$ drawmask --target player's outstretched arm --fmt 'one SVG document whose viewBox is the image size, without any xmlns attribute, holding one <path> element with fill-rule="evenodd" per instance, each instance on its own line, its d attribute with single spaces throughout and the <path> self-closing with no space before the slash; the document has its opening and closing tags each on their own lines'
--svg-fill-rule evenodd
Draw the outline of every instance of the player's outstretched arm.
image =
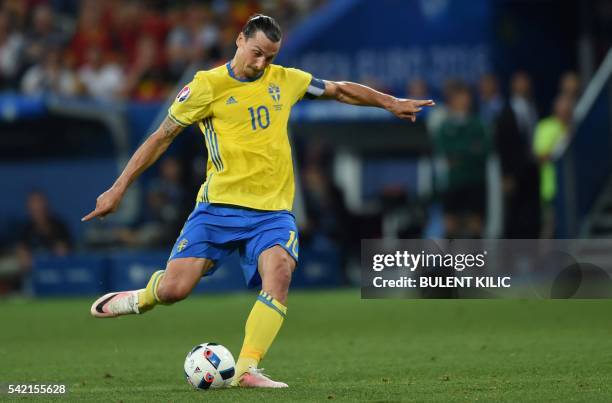
<svg viewBox="0 0 612 403">
<path fill-rule="evenodd" d="M 128 187 L 135 181 L 137 177 L 157 160 L 166 150 L 178 134 L 182 131 L 183 127 L 177 124 L 167 117 L 158 129 L 146 139 L 144 143 L 139 147 L 130 159 L 123 171 L 112 186 L 98 197 L 96 203 L 96 208 L 91 212 L 82 218 L 82 221 L 87 221 L 95 217 L 103 218 L 107 215 L 116 211 Z"/>
<path fill-rule="evenodd" d="M 416 120 L 416 114 L 425 106 L 435 106 L 434 100 L 417 100 L 397 98 L 393 96 L 377 91 L 367 86 L 351 82 L 342 82 L 324 81 L 325 85 L 325 89 L 322 98 L 333 99 L 343 103 L 364 106 L 372 106 L 386 109 L 399 118 L 414 121 Z"/>
</svg>

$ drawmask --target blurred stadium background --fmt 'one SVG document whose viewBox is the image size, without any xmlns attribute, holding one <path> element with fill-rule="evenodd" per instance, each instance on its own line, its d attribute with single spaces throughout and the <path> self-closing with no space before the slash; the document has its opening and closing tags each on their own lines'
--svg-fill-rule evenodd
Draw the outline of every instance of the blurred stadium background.
<svg viewBox="0 0 612 403">
<path fill-rule="evenodd" d="M 67 384 L 69 401 L 203 401 L 184 381 L 181 366 L 186 352 L 196 343 L 218 341 L 237 354 L 243 339 L 242 327 L 254 296 L 245 291 L 240 271 L 232 261 L 197 287 L 198 295 L 170 308 L 162 307 L 142 317 L 100 322 L 88 314 L 92 297 L 111 290 L 142 288 L 152 271 L 163 267 L 179 229 L 192 208 L 207 158 L 203 136 L 193 127 L 180 135 L 164 157 L 133 185 L 119 212 L 105 220 L 83 224 L 79 220 L 95 206 L 96 197 L 112 183 L 133 151 L 162 120 L 171 101 L 196 70 L 215 66 L 233 57 L 235 36 L 250 14 L 263 11 L 278 19 L 285 33 L 277 63 L 301 68 L 323 79 L 358 81 L 398 96 L 435 99 L 437 107 L 420 115 L 415 124 L 399 121 L 384 111 L 305 99 L 294 108 L 290 125 L 298 181 L 295 210 L 301 232 L 300 264 L 294 275 L 289 318 L 264 364 L 272 376 L 292 385 L 285 391 L 227 390 L 206 394 L 210 401 L 522 401 L 610 401 L 611 340 L 610 301 L 440 300 L 361 300 L 356 288 L 338 289 L 359 284 L 360 239 L 374 238 L 600 238 L 612 235 L 612 3 L 608 0 L 376 0 L 2 0 L 0 10 L 0 401 L 7 382 Z"/>
<path fill-rule="evenodd" d="M 206 151 L 202 135 L 192 128 L 181 135 L 166 155 L 133 186 L 118 212 L 104 221 L 82 224 L 79 219 L 94 207 L 96 197 L 112 183 L 133 151 L 164 117 L 170 101 L 196 71 L 224 63 L 233 56 L 235 36 L 249 15 L 259 11 L 277 18 L 284 31 L 284 45 L 276 63 L 301 68 L 322 79 L 358 81 L 398 96 L 436 99 L 437 107 L 422 114 L 415 125 L 400 121 L 384 111 L 306 100 L 295 106 L 290 124 L 298 183 L 295 211 L 301 228 L 301 263 L 294 282 L 295 288 L 358 285 L 360 239 L 388 237 L 588 238 L 612 235 L 612 126 L 611 122 L 612 8 L 611 1 L 429 0 L 202 0 L 198 1 L 130 0 L 3 0 L 0 9 L 0 295 L 50 296 L 97 295 L 109 290 L 141 288 L 152 271 L 163 266 L 171 246 L 191 208 L 205 171 Z M 197 292 L 242 290 L 243 282 L 231 263 L 201 285 Z"/>
</svg>

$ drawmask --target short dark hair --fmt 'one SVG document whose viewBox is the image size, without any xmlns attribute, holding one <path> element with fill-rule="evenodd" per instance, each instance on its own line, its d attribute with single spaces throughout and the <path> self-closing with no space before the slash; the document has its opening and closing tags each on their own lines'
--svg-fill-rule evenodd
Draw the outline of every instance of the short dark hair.
<svg viewBox="0 0 612 403">
<path fill-rule="evenodd" d="M 255 14 L 250 17 L 243 27 L 241 31 L 247 39 L 251 38 L 256 35 L 257 31 L 262 31 L 270 41 L 275 42 L 275 43 L 280 41 L 282 37 L 281 29 L 277 22 L 271 17 L 261 14 Z"/>
</svg>

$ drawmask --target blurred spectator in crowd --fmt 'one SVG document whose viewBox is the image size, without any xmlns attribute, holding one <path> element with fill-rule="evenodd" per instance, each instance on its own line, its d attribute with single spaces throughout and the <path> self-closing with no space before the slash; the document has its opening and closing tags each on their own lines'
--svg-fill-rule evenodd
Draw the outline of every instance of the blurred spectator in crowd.
<svg viewBox="0 0 612 403">
<path fill-rule="evenodd" d="M 96 0 L 84 0 L 79 4 L 81 5 L 77 23 L 77 27 L 70 44 L 70 52 L 78 67 L 86 63 L 91 63 L 91 50 L 94 49 L 101 54 L 101 59 L 107 56 L 112 51 L 112 42 L 109 28 L 103 24 L 103 12 L 104 2 Z"/>
<path fill-rule="evenodd" d="M 580 95 L 581 91 L 581 81 L 579 77 L 576 72 L 572 71 L 568 71 L 562 75 L 559 84 L 559 94 L 567 96 L 572 99 L 577 100 Z"/>
<path fill-rule="evenodd" d="M 55 17 L 52 9 L 49 4 L 42 3 L 37 5 L 34 9 L 32 17 L 32 26 L 26 37 L 24 53 L 25 53 L 25 63 L 29 66 L 36 64 L 41 63 L 49 48 L 60 49 L 67 43 L 68 39 L 67 33 L 62 31 L 55 23 Z"/>
<path fill-rule="evenodd" d="M 274 15 L 274 17 L 281 27 L 292 25 L 299 14 L 300 3 L 308 3 L 303 0 L 278 0 L 276 1 L 267 1 L 262 2 L 263 9 L 262 12 L 268 15 Z"/>
<path fill-rule="evenodd" d="M 306 148 L 304 164 L 301 173 L 306 218 L 304 227 L 300 228 L 300 242 L 304 245 L 310 245 L 313 249 L 322 248 L 333 248 L 340 253 L 341 268 L 344 280 L 348 282 L 347 264 L 350 252 L 359 251 L 360 233 L 360 228 L 349 211 L 345 201 L 343 192 L 333 181 L 332 169 L 333 155 L 332 150 L 324 143 L 315 140 L 309 143 Z"/>
<path fill-rule="evenodd" d="M 31 7 L 35 5 L 36 1 L 12 0 L 3 0 L 0 4 L 3 13 L 6 13 L 13 29 L 22 33 L 26 28 L 28 17 L 28 12 Z"/>
<path fill-rule="evenodd" d="M 121 229 L 117 231 L 119 241 L 127 246 L 146 248 L 163 247 L 174 241 L 178 235 L 182 224 L 186 218 L 185 194 L 183 189 L 181 164 L 174 158 L 169 156 L 161 162 L 159 177 L 152 180 L 147 189 L 145 214 L 140 224 L 134 229 Z"/>
<path fill-rule="evenodd" d="M 408 82 L 407 88 L 406 92 L 407 98 L 414 99 L 432 99 L 430 91 L 426 81 L 421 78 L 417 78 Z M 428 113 L 434 109 L 428 109 L 421 110 L 420 120 L 427 119 Z"/>
<path fill-rule="evenodd" d="M 523 71 L 515 72 L 511 79 L 511 86 L 510 105 L 516 118 L 519 129 L 522 132 L 527 134 L 530 142 L 532 141 L 534 132 L 538 119 L 537 109 L 533 99 L 531 79 L 527 73 Z"/>
<path fill-rule="evenodd" d="M 269 8 L 269 14 L 276 12 L 276 15 L 281 26 L 290 26 L 295 24 L 301 14 L 313 5 L 308 5 L 308 1 L 300 0 L 277 0 L 275 9 Z M 261 5 L 266 6 L 267 3 L 264 1 Z"/>
<path fill-rule="evenodd" d="M 235 52 L 236 46 L 235 42 L 236 40 L 236 31 L 229 26 L 225 26 L 221 28 L 220 35 L 219 47 L 220 51 L 220 59 L 216 61 L 213 60 L 213 64 L 219 64 L 225 61 L 230 60 Z"/>
<path fill-rule="evenodd" d="M 30 273 L 19 265 L 19 260 L 14 250 L 2 250 L 0 253 L 0 297 L 12 293 L 22 291 L 24 288 L 25 277 Z"/>
<path fill-rule="evenodd" d="M 491 130 L 495 121 L 501 112 L 504 105 L 504 101 L 499 88 L 497 77 L 492 74 L 486 74 L 481 77 L 478 85 L 480 98 L 479 109 L 479 115 L 482 122 Z"/>
<path fill-rule="evenodd" d="M 27 209 L 29 217 L 23 226 L 23 230 L 20 241 L 20 248 L 28 254 L 35 253 L 50 253 L 61 256 L 67 254 L 71 248 L 71 237 L 67 227 L 61 220 L 50 211 L 48 200 L 45 194 L 39 191 L 33 191 L 28 195 L 27 202 Z"/>
<path fill-rule="evenodd" d="M 10 251 L 0 258 L 0 294 L 23 291 L 27 277 L 31 271 L 33 262 L 33 256 L 38 253 L 65 256 L 71 250 L 71 237 L 66 225 L 57 217 L 51 213 L 46 196 L 37 190 L 28 194 L 26 205 L 28 217 L 20 229 L 16 246 L 14 250 Z"/>
<path fill-rule="evenodd" d="M 0 12 L 0 84 L 5 87 L 14 87 L 17 76 L 20 71 L 21 67 L 22 54 L 24 45 L 24 39 L 21 33 L 12 29 L 8 13 L 4 12 Z"/>
<path fill-rule="evenodd" d="M 86 95 L 98 100 L 111 100 L 120 98 L 125 85 L 125 76 L 120 66 L 114 63 L 108 62 L 104 59 L 104 54 L 101 48 L 91 47 L 86 52 L 86 62 L 78 71 L 78 77 Z"/>
<path fill-rule="evenodd" d="M 556 193 L 556 174 L 554 162 L 560 155 L 564 149 L 569 139 L 571 128 L 574 100 L 570 95 L 562 94 L 555 99 L 552 115 L 540 121 L 537 126 L 534 139 L 533 148 L 540 164 L 540 195 L 542 203 L 543 213 L 543 223 L 541 236 L 544 238 L 553 238 L 555 229 L 554 224 L 554 216 L 553 203 Z"/>
<path fill-rule="evenodd" d="M 145 7 L 142 1 L 138 0 L 108 2 L 105 15 L 106 25 L 111 26 L 110 35 L 113 47 L 113 57 L 107 60 L 116 60 L 122 66 L 125 73 L 125 82 L 121 92 L 122 96 L 140 101 L 151 101 L 163 99 L 167 93 L 166 76 L 165 72 L 166 62 L 165 54 L 161 51 L 169 25 L 165 17 L 153 3 Z"/>
<path fill-rule="evenodd" d="M 72 70 L 66 67 L 62 56 L 62 52 L 59 47 L 52 46 L 44 50 L 41 62 L 37 63 L 28 69 L 22 79 L 21 86 L 22 92 L 27 95 L 37 95 L 50 94 L 64 96 L 73 96 L 77 94 L 79 88 L 78 81 Z"/>
<path fill-rule="evenodd" d="M 485 182 L 486 165 L 489 149 L 488 138 L 483 124 L 472 112 L 472 98 L 469 87 L 463 83 L 456 83 L 449 89 L 448 116 L 436 133 L 434 139 L 434 150 L 437 156 L 443 159 L 447 167 L 446 183 L 443 200 L 446 233 L 447 237 L 458 238 L 480 237 L 482 233 L 484 215 L 486 207 L 486 187 Z"/>
<path fill-rule="evenodd" d="M 428 99 L 430 92 L 427 84 L 425 80 L 421 78 L 417 78 L 408 82 L 407 89 L 407 97 L 414 99 Z"/>
<path fill-rule="evenodd" d="M 303 169 L 303 177 L 304 193 L 308 223 L 307 228 L 304 228 L 304 232 L 313 237 L 321 236 L 339 243 L 346 246 L 346 240 L 348 226 L 348 213 L 341 190 L 334 184 L 329 175 L 325 174 L 318 164 L 310 164 Z"/>
<path fill-rule="evenodd" d="M 347 252 L 358 249 L 357 245 L 353 242 L 359 233 L 358 229 L 353 227 L 351 216 L 346 206 L 343 193 L 333 181 L 330 176 L 325 173 L 319 164 L 310 164 L 302 170 L 304 197 L 306 212 L 306 225 L 300 229 L 300 236 L 302 244 L 309 245 L 315 249 L 323 247 L 332 247 L 340 253 L 341 271 L 345 282 L 348 281 L 347 264 L 349 257 Z"/>
<path fill-rule="evenodd" d="M 104 25 L 108 27 L 108 32 L 113 52 L 122 63 L 129 66 L 136 62 L 137 58 L 137 43 L 142 33 L 143 17 L 144 10 L 141 2 L 135 0 L 121 1 L 113 0 L 106 2 L 105 23 Z"/>
<path fill-rule="evenodd" d="M 172 29 L 169 34 L 167 40 L 167 49 L 170 71 L 173 77 L 179 77 L 191 63 L 201 62 L 207 58 L 214 59 L 219 57 L 219 49 L 217 44 L 220 36 L 219 27 L 214 23 L 213 14 L 209 7 L 205 4 L 193 3 L 183 12 L 183 17 L 175 20 L 176 25 Z"/>
<path fill-rule="evenodd" d="M 74 1 L 22 0 L 4 0 L 0 5 L 0 89 L 21 87 L 31 89 L 37 85 L 23 86 L 23 75 L 30 67 L 44 65 L 48 49 L 60 47 L 63 57 L 63 67 L 71 69 L 77 76 L 90 75 L 94 84 L 83 79 L 86 91 L 79 91 L 79 95 L 101 99 L 114 99 L 121 97 L 144 101 L 164 99 L 170 86 L 176 84 L 189 65 L 196 63 L 200 69 L 211 67 L 229 59 L 235 52 L 235 33 L 253 13 L 266 9 L 272 9 L 283 18 L 283 24 L 292 24 L 325 1 L 315 0 L 242 0 L 189 1 L 171 2 L 163 0 L 82 0 Z M 95 66 L 100 60 L 103 68 Z M 29 77 L 28 82 L 37 81 Z M 291 27 L 284 25 L 285 31 Z M 37 73 L 40 78 L 40 66 Z"/>
<path fill-rule="evenodd" d="M 135 61 L 129 67 L 127 73 L 123 90 L 124 95 L 134 100 L 145 101 L 160 100 L 164 98 L 168 90 L 164 80 L 163 67 L 158 57 L 156 41 L 153 37 L 144 35 L 140 37 L 137 45 Z"/>
<path fill-rule="evenodd" d="M 522 101 L 506 103 L 494 124 L 494 139 L 501 166 L 503 202 L 503 237 L 512 239 L 517 238 L 538 238 L 540 231 L 540 222 L 539 177 L 538 164 L 532 151 L 530 124 L 524 124 L 520 125 L 518 115 L 525 110 Z M 515 99 L 521 96 L 515 93 Z M 526 89 L 522 88 L 524 94 Z"/>
<path fill-rule="evenodd" d="M 154 42 L 156 50 L 162 47 L 169 28 L 169 17 L 163 13 L 162 2 L 158 1 L 128 0 L 110 0 L 104 2 L 106 6 L 103 19 L 104 25 L 108 27 L 113 53 L 127 65 L 135 63 L 137 59 L 138 43 L 143 36 Z"/>
<path fill-rule="evenodd" d="M 231 26 L 235 32 L 239 32 L 251 15 L 259 12 L 261 7 L 258 1 L 250 0 L 235 0 L 231 2 L 231 6 L 227 9 L 229 17 L 228 22 L 228 26 Z"/>
<path fill-rule="evenodd" d="M 426 125 L 428 131 L 431 136 L 434 136 L 439 130 L 443 122 L 447 120 L 449 111 L 448 110 L 448 104 L 451 97 L 452 90 L 460 83 L 454 79 L 447 79 L 442 86 L 442 101 L 436 101 L 436 107 L 431 109 L 427 112 Z"/>
<path fill-rule="evenodd" d="M 156 190 L 164 194 L 167 201 L 167 209 L 172 210 L 165 214 L 174 219 L 182 213 L 185 206 L 185 195 L 183 183 L 183 171 L 180 163 L 175 157 L 169 156 L 161 161 L 160 168 L 159 177 L 152 180 L 149 186 L 149 190 Z"/>
<path fill-rule="evenodd" d="M 500 159 L 502 175 L 503 213 L 503 236 L 507 238 L 537 238 L 540 232 L 541 214 L 541 205 L 538 197 L 540 182 L 538 168 L 538 164 L 532 151 L 533 135 L 537 121 L 537 111 L 534 103 L 530 76 L 525 72 L 519 70 L 511 77 L 509 101 L 504 107 L 494 124 L 494 137 L 497 153 Z"/>
</svg>

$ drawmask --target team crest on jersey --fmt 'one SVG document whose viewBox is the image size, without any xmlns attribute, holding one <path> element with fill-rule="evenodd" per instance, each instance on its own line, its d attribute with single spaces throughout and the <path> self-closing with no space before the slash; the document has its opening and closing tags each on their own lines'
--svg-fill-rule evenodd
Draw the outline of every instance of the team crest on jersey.
<svg viewBox="0 0 612 403">
<path fill-rule="evenodd" d="M 182 239 L 179 243 L 177 247 L 177 251 L 180 252 L 187 246 L 188 242 L 188 240 L 186 239 Z"/>
<path fill-rule="evenodd" d="M 178 102 L 182 102 L 186 100 L 190 95 L 190 90 L 189 86 L 185 86 L 178 94 L 176 98 Z"/>
<path fill-rule="evenodd" d="M 281 103 L 280 105 L 281 92 L 280 87 L 274 83 L 270 83 L 268 89 L 268 91 L 271 97 L 274 102 L 274 109 L 279 111 L 282 107 Z"/>
</svg>

